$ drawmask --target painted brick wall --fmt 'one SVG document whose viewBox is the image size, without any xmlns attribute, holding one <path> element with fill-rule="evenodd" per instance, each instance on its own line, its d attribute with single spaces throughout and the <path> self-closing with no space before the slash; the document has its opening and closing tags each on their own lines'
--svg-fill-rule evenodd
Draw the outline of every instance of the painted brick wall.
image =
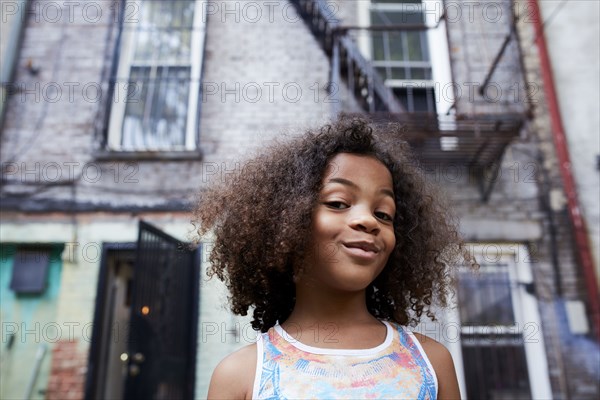
<svg viewBox="0 0 600 400">
<path fill-rule="evenodd" d="M 108 1 L 88 1 L 89 5 L 102 6 L 102 18 L 96 22 L 79 16 L 86 2 L 70 10 L 75 17 L 70 22 L 69 4 L 52 4 L 64 17 L 57 22 L 44 2 L 34 1 L 31 6 L 12 93 L 8 100 L 7 119 L 3 129 L 1 157 L 9 166 L 6 176 L 18 183 L 5 185 L 7 192 L 28 194 L 33 190 L 20 184 L 23 180 L 32 184 L 57 182 L 82 175 L 70 191 L 63 186 L 46 188 L 36 195 L 23 197 L 16 205 L 22 209 L 39 209 L 41 204 L 79 204 L 86 208 L 143 207 L 181 208 L 192 200 L 195 193 L 206 181 L 200 178 L 214 165 L 222 172 L 236 165 L 222 167 L 221 163 L 236 158 L 243 153 L 259 147 L 261 142 L 293 127 L 313 126 L 328 118 L 332 106 L 326 102 L 328 75 L 328 61 L 295 11 L 287 2 L 259 3 L 258 11 L 246 7 L 247 2 L 212 2 L 216 7 L 207 18 L 203 82 L 205 93 L 201 100 L 200 146 L 205 155 L 203 161 L 102 161 L 94 158 L 93 152 L 99 144 L 94 123 L 105 110 L 107 96 L 93 101 L 94 87 L 106 88 L 115 33 L 115 3 Z M 29 63 L 40 70 L 34 76 L 27 67 Z"/>
<path fill-rule="evenodd" d="M 540 11 L 544 20 L 551 18 L 544 30 L 556 88 L 561 116 L 566 134 L 572 166 L 583 217 L 586 222 L 592 253 L 595 257 L 596 276 L 600 284 L 600 201 L 600 168 L 598 158 L 600 154 L 600 115 L 597 111 L 597 107 L 600 103 L 600 93 L 596 89 L 600 84 L 597 68 L 600 63 L 600 30 L 595 17 L 600 11 L 600 3 L 581 0 L 570 1 L 569 7 L 562 7 L 559 3 L 539 1 Z"/>
<path fill-rule="evenodd" d="M 448 37 L 453 79 L 455 85 L 456 113 L 487 113 L 520 112 L 524 111 L 524 92 L 523 79 L 520 69 L 518 46 L 516 40 L 511 40 L 491 77 L 483 95 L 479 93 L 506 36 L 509 32 L 512 18 L 511 0 L 458 1 L 447 0 L 443 3 L 446 16 Z"/>
</svg>

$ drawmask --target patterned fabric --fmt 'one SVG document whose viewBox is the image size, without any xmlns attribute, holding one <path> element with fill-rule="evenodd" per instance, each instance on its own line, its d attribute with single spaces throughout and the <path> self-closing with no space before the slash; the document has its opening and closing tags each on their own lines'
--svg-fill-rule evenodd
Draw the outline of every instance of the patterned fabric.
<svg viewBox="0 0 600 400">
<path fill-rule="evenodd" d="M 385 343 L 371 349 L 355 350 L 325 349 L 308 346 L 296 341 L 279 326 L 274 327 L 259 336 L 257 342 L 258 354 L 256 379 L 254 385 L 253 399 L 301 399 L 308 398 L 331 399 L 376 399 L 384 398 L 407 399 L 437 399 L 437 381 L 431 366 L 416 338 L 397 324 L 391 325 L 385 321 L 388 333 Z"/>
</svg>

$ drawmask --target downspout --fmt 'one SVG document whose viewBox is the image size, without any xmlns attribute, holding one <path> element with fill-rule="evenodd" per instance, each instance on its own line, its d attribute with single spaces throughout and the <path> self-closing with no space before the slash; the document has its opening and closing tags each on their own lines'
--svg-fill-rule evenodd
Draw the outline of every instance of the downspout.
<svg viewBox="0 0 600 400">
<path fill-rule="evenodd" d="M 571 165 L 564 128 L 559 108 L 556 91 L 553 80 L 550 60 L 543 30 L 541 15 L 537 0 L 528 0 L 532 10 L 535 29 L 535 40 L 538 48 L 545 94 L 551 119 L 553 137 L 559 163 L 562 180 L 567 199 L 567 208 L 575 235 L 578 258 L 583 270 L 587 292 L 592 324 L 596 338 L 600 343 L 600 311 L 598 287 L 590 248 L 587 236 L 585 223 L 581 214 L 573 176 L 571 170 Z"/>
</svg>

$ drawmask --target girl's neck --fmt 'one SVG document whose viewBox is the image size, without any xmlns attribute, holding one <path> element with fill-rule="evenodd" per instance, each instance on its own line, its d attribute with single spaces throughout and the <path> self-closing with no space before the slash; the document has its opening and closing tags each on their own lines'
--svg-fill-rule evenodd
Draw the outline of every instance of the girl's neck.
<svg viewBox="0 0 600 400">
<path fill-rule="evenodd" d="M 301 285 L 296 285 L 296 302 L 292 312 L 285 322 L 288 324 L 292 323 L 302 326 L 307 326 L 317 324 L 334 324 L 339 327 L 359 324 L 372 323 L 377 321 L 369 312 L 366 305 L 366 297 L 365 290 L 354 292 L 344 292 L 325 290 L 319 288 Z"/>
<path fill-rule="evenodd" d="M 353 292 L 334 292 L 320 288 L 305 286 L 296 284 L 296 303 L 291 314 L 281 325 L 284 330 L 295 339 L 305 345 L 321 348 L 344 349 L 371 349 L 383 343 L 387 335 L 387 327 L 367 311 L 365 291 Z"/>
</svg>

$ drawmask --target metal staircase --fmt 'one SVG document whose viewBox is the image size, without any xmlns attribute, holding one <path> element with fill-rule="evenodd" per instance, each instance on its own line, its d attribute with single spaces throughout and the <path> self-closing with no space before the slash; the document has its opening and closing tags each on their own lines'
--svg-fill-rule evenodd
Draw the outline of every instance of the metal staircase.
<svg viewBox="0 0 600 400">
<path fill-rule="evenodd" d="M 326 1 L 322 0 L 290 0 L 304 20 L 324 51 L 329 57 L 332 63 L 331 84 L 335 86 L 340 84 L 340 78 L 345 82 L 348 88 L 364 111 L 371 113 L 377 112 L 402 113 L 403 109 L 390 88 L 386 87 L 384 81 L 377 73 L 369 61 L 362 55 L 354 41 L 347 35 L 333 14 Z"/>
</svg>

